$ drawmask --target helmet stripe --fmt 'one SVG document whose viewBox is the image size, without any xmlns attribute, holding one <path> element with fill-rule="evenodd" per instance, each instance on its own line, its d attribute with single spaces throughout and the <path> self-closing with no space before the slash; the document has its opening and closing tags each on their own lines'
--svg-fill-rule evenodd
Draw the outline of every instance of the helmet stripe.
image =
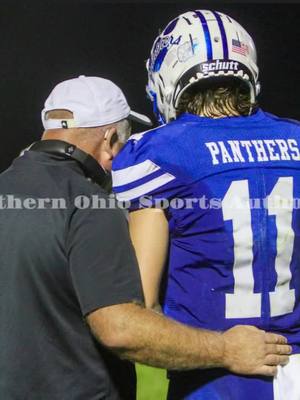
<svg viewBox="0 0 300 400">
<path fill-rule="evenodd" d="M 211 37 L 209 29 L 206 18 L 205 17 L 200 11 L 196 10 L 195 11 L 196 15 L 197 15 L 201 22 L 203 29 L 206 42 L 207 54 L 207 60 L 211 60 L 213 59 L 212 44 Z"/>
<path fill-rule="evenodd" d="M 217 20 L 221 35 L 222 42 L 223 48 L 223 55 L 224 59 L 228 59 L 229 55 L 228 50 L 228 46 L 227 37 L 223 22 L 221 17 L 216 11 L 212 11 L 212 12 Z"/>
<path fill-rule="evenodd" d="M 163 33 L 165 35 L 167 35 L 171 33 L 174 29 L 179 19 L 180 18 L 175 18 L 177 19 L 172 20 L 165 29 Z"/>
</svg>

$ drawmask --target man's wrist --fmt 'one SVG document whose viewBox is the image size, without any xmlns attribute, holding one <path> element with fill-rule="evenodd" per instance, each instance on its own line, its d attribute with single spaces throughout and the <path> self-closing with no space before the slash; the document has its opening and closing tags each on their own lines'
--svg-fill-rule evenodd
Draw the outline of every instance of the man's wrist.
<svg viewBox="0 0 300 400">
<path fill-rule="evenodd" d="M 225 357 L 226 354 L 225 349 L 226 342 L 225 344 L 225 339 L 222 332 L 214 332 L 215 338 L 215 367 L 219 368 L 224 367 L 225 367 L 226 362 Z"/>
<path fill-rule="evenodd" d="M 202 368 L 225 368 L 225 339 L 222 333 L 220 332 L 206 331 L 202 331 L 201 333 L 202 339 L 201 337 L 202 348 L 206 350 L 206 357 L 200 350 L 200 355 L 199 362 Z M 206 341 L 206 346 L 203 345 Z"/>
</svg>

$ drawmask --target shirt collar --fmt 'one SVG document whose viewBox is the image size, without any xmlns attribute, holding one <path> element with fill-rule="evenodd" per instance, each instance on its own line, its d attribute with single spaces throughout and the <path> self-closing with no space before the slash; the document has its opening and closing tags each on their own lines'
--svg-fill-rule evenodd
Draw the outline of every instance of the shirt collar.
<svg viewBox="0 0 300 400">
<path fill-rule="evenodd" d="M 178 121 L 184 122 L 188 122 L 209 123 L 209 124 L 213 123 L 217 124 L 222 123 L 235 123 L 239 124 L 239 123 L 247 121 L 247 122 L 254 121 L 252 122 L 261 120 L 265 118 L 265 113 L 259 108 L 256 112 L 248 116 L 235 116 L 231 117 L 213 118 L 199 116 L 194 114 L 187 113 L 181 114 L 177 120 Z"/>
</svg>

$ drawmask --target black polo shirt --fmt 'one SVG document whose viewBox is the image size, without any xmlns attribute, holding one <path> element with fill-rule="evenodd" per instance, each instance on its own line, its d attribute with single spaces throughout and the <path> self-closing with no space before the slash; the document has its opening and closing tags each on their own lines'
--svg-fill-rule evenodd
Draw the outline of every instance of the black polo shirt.
<svg viewBox="0 0 300 400">
<path fill-rule="evenodd" d="M 0 176 L 0 400 L 64 400 L 135 399 L 135 373 L 133 364 L 121 360 L 101 346 L 93 337 L 84 318 L 87 314 L 99 308 L 143 299 L 137 263 L 128 233 L 126 220 L 121 210 L 87 206 L 87 200 L 78 201 L 78 195 L 85 198 L 107 199 L 106 193 L 97 185 L 87 180 L 76 162 L 47 154 L 30 151 L 15 160 L 10 168 Z"/>
</svg>

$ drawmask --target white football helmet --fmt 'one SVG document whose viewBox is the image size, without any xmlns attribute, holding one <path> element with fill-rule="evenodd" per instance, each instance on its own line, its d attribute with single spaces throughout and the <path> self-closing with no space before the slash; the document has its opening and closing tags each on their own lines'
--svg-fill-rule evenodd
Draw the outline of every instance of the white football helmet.
<svg viewBox="0 0 300 400">
<path fill-rule="evenodd" d="M 209 78 L 230 76 L 244 81 L 248 84 L 250 89 L 251 101 L 254 102 L 260 90 L 258 79 L 257 55 L 253 40 L 243 27 L 229 16 L 215 11 L 203 10 L 196 10 L 182 14 L 170 22 L 154 42 L 149 60 L 147 62 L 148 78 L 147 93 L 153 103 L 154 111 L 160 123 L 168 122 L 176 117 L 176 108 L 183 92 L 194 83 Z"/>
</svg>

